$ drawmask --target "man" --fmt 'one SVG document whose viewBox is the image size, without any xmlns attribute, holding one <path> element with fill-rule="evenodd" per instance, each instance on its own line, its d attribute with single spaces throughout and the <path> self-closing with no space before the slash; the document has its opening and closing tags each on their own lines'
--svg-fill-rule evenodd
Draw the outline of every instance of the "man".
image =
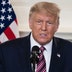
<svg viewBox="0 0 72 72">
<path fill-rule="evenodd" d="M 31 52 L 33 46 L 37 46 L 39 47 L 43 46 L 45 49 L 43 53 L 45 60 L 46 66 L 43 66 L 47 69 L 43 71 L 38 71 L 41 72 L 72 72 L 72 43 L 66 40 L 60 38 L 54 37 L 55 32 L 58 30 L 59 24 L 59 14 L 60 10 L 57 6 L 56 4 L 47 2 L 40 2 L 36 4 L 31 8 L 29 16 L 29 25 L 31 30 L 32 30 L 30 34 L 27 36 L 23 38 L 21 38 L 14 40 L 6 42 L 0 45 L 0 72 L 32 72 L 32 68 L 30 60 L 30 56 Z M 36 72 L 38 67 L 35 68 Z"/>
</svg>

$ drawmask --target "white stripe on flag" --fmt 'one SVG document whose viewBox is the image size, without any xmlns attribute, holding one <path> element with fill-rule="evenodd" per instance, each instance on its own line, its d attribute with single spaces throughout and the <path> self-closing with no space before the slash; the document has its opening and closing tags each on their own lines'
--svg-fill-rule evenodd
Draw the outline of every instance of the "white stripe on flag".
<svg viewBox="0 0 72 72">
<path fill-rule="evenodd" d="M 6 41 L 8 41 L 8 39 L 4 33 L 4 31 L 0 36 L 0 42 L 2 43 Z"/>
<path fill-rule="evenodd" d="M 12 31 L 17 39 L 19 37 L 19 33 L 18 26 L 14 20 L 10 25 L 11 26 L 9 26 Z"/>
</svg>

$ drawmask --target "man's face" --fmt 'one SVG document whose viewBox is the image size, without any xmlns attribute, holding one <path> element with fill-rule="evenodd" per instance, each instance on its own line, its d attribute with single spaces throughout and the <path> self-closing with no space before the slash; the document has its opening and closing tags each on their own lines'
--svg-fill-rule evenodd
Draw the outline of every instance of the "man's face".
<svg viewBox="0 0 72 72">
<path fill-rule="evenodd" d="M 53 37 L 55 32 L 57 31 L 58 27 L 58 25 L 56 21 L 56 18 L 50 14 L 48 15 L 41 13 L 34 13 L 29 20 L 29 24 L 31 31 L 32 29 L 32 34 L 34 38 L 39 44 L 43 45 L 49 42 L 50 42 Z"/>
</svg>

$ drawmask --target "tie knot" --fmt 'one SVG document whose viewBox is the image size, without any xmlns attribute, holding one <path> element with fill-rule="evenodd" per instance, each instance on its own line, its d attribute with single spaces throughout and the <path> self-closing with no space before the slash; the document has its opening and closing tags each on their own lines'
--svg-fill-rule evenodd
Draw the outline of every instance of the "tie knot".
<svg viewBox="0 0 72 72">
<path fill-rule="evenodd" d="M 43 52 L 45 49 L 45 47 L 43 46 L 40 47 L 41 52 Z"/>
</svg>

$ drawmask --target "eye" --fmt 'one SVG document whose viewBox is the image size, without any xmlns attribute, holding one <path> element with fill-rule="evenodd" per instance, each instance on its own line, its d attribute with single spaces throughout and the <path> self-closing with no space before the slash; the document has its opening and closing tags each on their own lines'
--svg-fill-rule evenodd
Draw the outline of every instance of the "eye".
<svg viewBox="0 0 72 72">
<path fill-rule="evenodd" d="M 46 21 L 47 25 L 53 25 L 53 22 L 47 21 L 47 23 Z"/>
<path fill-rule="evenodd" d="M 43 21 L 39 20 L 35 22 L 38 24 L 42 24 L 42 22 Z"/>
</svg>

